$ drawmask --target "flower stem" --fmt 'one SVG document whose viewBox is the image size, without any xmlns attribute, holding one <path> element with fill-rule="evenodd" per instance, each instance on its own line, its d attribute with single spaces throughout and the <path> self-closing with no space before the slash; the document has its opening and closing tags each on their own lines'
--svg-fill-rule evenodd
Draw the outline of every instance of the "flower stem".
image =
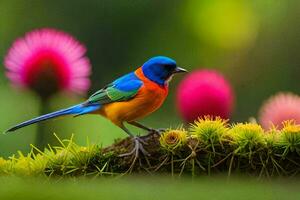
<svg viewBox="0 0 300 200">
<path fill-rule="evenodd" d="M 47 135 L 48 134 L 47 127 L 44 123 L 41 122 L 37 124 L 37 128 L 36 135 L 35 143 L 36 147 L 40 149 L 44 149 L 49 142 L 47 139 L 48 138 Z M 50 102 L 48 98 L 41 98 L 39 111 L 39 115 L 43 115 L 49 113 L 50 109 Z"/>
</svg>

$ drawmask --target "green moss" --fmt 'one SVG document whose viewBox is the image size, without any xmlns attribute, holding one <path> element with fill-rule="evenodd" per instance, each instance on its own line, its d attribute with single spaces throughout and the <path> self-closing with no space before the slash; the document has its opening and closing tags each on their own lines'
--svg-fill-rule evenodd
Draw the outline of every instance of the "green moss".
<svg viewBox="0 0 300 200">
<path fill-rule="evenodd" d="M 183 128 L 176 130 L 169 129 L 162 133 L 162 134 L 159 140 L 161 147 L 166 151 L 175 154 L 175 152 L 186 144 L 188 137 L 187 133 Z"/>
<path fill-rule="evenodd" d="M 206 117 L 198 119 L 194 124 L 191 124 L 190 130 L 191 136 L 199 140 L 199 145 L 215 154 L 217 146 L 218 147 L 223 147 L 223 142 L 226 141 L 224 137 L 228 131 L 228 126 L 227 121 L 217 117 L 216 118 L 207 116 Z"/>
<path fill-rule="evenodd" d="M 242 124 L 244 123 L 240 123 L 233 126 L 228 133 L 229 137 L 233 138 L 231 142 L 235 148 L 235 153 L 238 153 L 242 155 L 246 155 L 251 154 L 255 151 L 266 146 L 266 142 L 264 138 L 264 132 L 261 126 L 257 124 L 252 123 L 248 123 Z"/>
<path fill-rule="evenodd" d="M 289 152 L 294 153 L 298 153 L 296 154 L 300 155 L 300 125 L 295 124 L 295 122 L 293 121 L 287 121 L 282 125 L 284 125 L 281 131 L 279 138 L 278 146 L 284 150 L 283 154 L 284 158 Z"/>
<path fill-rule="evenodd" d="M 120 157 L 120 153 L 129 152 L 132 150 L 134 144 L 130 138 L 126 138 L 122 140 L 118 140 L 110 146 L 104 148 L 94 145 L 88 143 L 84 146 L 77 145 L 73 140 L 73 136 L 67 140 L 62 140 L 55 135 L 60 145 L 56 146 L 50 146 L 42 151 L 33 146 L 31 152 L 27 154 L 19 152 L 8 159 L 0 158 L 0 175 L 5 176 L 11 175 L 22 176 L 57 176 L 62 177 L 85 176 L 109 176 L 122 175 L 129 172 L 136 173 L 169 173 L 173 176 L 189 175 L 196 176 L 215 174 L 226 172 L 230 175 L 236 172 L 270 177 L 280 175 L 293 176 L 299 174 L 300 170 L 300 157 L 299 153 L 300 145 L 300 126 L 292 122 L 286 122 L 282 130 L 274 128 L 266 132 L 257 124 L 242 123 L 231 126 L 228 126 L 227 122 L 218 118 L 211 118 L 207 117 L 192 124 L 189 133 L 182 128 L 174 129 L 169 129 L 160 135 L 152 134 L 143 137 L 145 143 L 144 148 L 152 155 L 148 156 L 141 155 L 133 163 L 133 157 Z"/>
</svg>

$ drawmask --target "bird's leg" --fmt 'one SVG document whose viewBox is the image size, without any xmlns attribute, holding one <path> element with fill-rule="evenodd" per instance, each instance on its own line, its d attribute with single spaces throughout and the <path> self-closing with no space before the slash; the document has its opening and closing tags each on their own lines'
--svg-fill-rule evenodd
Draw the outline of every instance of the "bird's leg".
<svg viewBox="0 0 300 200">
<path fill-rule="evenodd" d="M 128 122 L 128 123 L 134 126 L 142 129 L 147 131 L 151 134 L 156 134 L 160 135 L 161 131 L 162 132 L 166 130 L 162 128 L 158 129 L 155 129 L 147 127 L 140 123 L 135 121 L 132 121 Z"/>
<path fill-rule="evenodd" d="M 137 161 L 136 160 L 139 156 L 139 152 L 142 152 L 145 156 L 149 156 L 149 153 L 144 149 L 143 145 L 145 142 L 139 137 L 133 135 L 124 125 L 123 123 L 120 127 L 121 128 L 134 140 L 134 148 L 130 152 L 119 155 L 121 157 L 127 156 L 134 155 L 134 160 L 133 162 Z"/>
</svg>

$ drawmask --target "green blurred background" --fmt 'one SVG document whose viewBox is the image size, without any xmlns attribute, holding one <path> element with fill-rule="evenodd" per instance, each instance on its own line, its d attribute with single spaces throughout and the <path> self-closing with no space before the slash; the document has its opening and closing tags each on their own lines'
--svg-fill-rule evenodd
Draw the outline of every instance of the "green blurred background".
<svg viewBox="0 0 300 200">
<path fill-rule="evenodd" d="M 61 29 L 73 35 L 79 40 L 85 44 L 88 49 L 87 55 L 91 61 L 93 70 L 90 94 L 119 76 L 132 70 L 139 66 L 147 59 L 156 55 L 164 55 L 174 58 L 179 64 L 191 71 L 200 68 L 212 68 L 220 70 L 229 80 L 232 84 L 236 94 L 235 112 L 232 117 L 232 121 L 246 121 L 250 116 L 255 116 L 263 100 L 278 91 L 291 91 L 300 94 L 300 61 L 299 57 L 300 47 L 300 28 L 299 24 L 300 12 L 300 1 L 294 0 L 277 1 L 265 0 L 244 1 L 240 0 L 219 1 L 215 0 L 175 0 L 171 1 L 145 0 L 78 0 L 68 1 L 54 0 L 50 1 L 42 0 L 0 0 L 0 55 L 1 63 L 9 47 L 16 38 L 35 28 L 50 27 Z M 44 124 L 50 133 L 55 132 L 62 138 L 69 137 L 73 132 L 78 143 L 85 144 L 87 136 L 92 143 L 107 145 L 117 138 L 126 136 L 122 131 L 103 118 L 96 116 L 82 116 L 84 117 L 51 121 Z M 32 93 L 28 91 L 19 91 L 12 88 L 4 74 L 4 66 L 1 64 L 0 75 L 0 128 L 1 132 L 16 123 L 33 117 L 38 114 L 39 104 L 38 98 Z M 142 121 L 146 124 L 153 127 L 175 127 L 182 122 L 175 108 L 175 98 L 176 86 L 182 77 L 178 76 L 172 81 L 169 98 L 160 110 Z M 29 144 L 34 142 L 36 127 L 35 125 L 9 135 L 0 135 L 0 156 L 7 156 L 19 150 L 25 151 L 29 149 Z M 80 102 L 84 97 L 80 98 L 70 97 L 60 93 L 51 100 L 51 111 Z"/>
<path fill-rule="evenodd" d="M 49 200 L 79 200 L 83 199 L 88 200 L 100 199 L 137 200 L 169 200 L 195 199 L 224 200 L 297 200 L 300 198 L 299 187 L 299 179 L 288 179 L 269 181 L 258 181 L 252 178 L 246 177 L 232 178 L 229 180 L 221 176 L 206 177 L 202 177 L 198 179 L 191 180 L 187 178 L 178 179 L 167 177 L 154 177 L 142 176 L 128 177 L 119 179 L 111 179 L 103 177 L 94 180 L 88 179 L 69 179 L 46 181 L 43 179 L 27 179 L 0 177 L 0 198 L 6 200 L 14 200 L 18 199 L 25 200 Z"/>
</svg>

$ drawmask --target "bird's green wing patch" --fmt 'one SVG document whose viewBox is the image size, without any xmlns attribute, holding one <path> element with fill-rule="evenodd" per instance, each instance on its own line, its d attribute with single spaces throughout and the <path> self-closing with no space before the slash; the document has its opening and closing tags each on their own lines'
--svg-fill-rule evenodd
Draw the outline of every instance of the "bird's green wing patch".
<svg viewBox="0 0 300 200">
<path fill-rule="evenodd" d="M 116 84 L 111 84 L 91 95 L 88 100 L 89 103 L 96 103 L 105 104 L 113 102 L 124 101 L 128 100 L 135 96 L 142 85 L 142 82 L 139 80 L 132 80 L 128 82 L 123 82 L 121 86 L 120 83 Z M 130 89 L 126 88 L 130 87 Z M 134 83 L 134 88 L 133 86 Z"/>
<path fill-rule="evenodd" d="M 101 104 L 105 104 L 118 101 L 124 101 L 129 99 L 136 95 L 136 94 L 138 91 L 138 89 L 129 91 L 122 91 L 113 87 L 108 87 L 108 88 L 100 90 L 91 96 L 88 100 L 89 103 L 95 103 L 97 102 Z"/>
</svg>

